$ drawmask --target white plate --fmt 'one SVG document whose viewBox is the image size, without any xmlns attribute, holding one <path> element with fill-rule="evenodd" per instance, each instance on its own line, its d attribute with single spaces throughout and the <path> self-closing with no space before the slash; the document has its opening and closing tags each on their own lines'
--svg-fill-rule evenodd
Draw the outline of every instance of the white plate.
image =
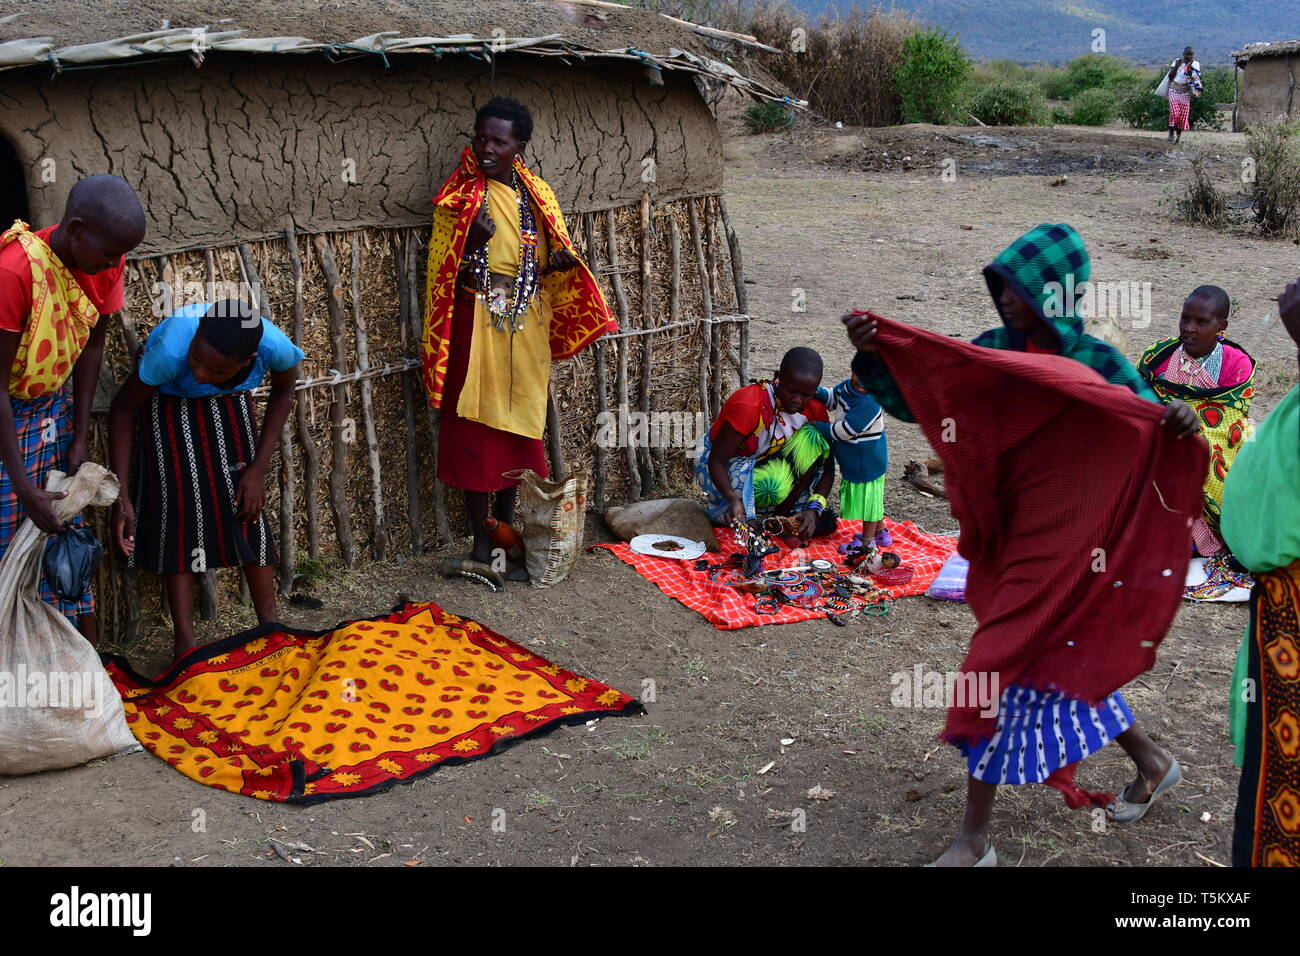
<svg viewBox="0 0 1300 956">
<path fill-rule="evenodd" d="M 635 537 L 629 542 L 631 549 L 639 554 L 661 558 L 681 560 L 694 560 L 699 558 L 707 551 L 704 543 L 690 540 L 682 537 L 662 534 L 643 534 Z M 680 546 L 679 550 L 667 551 L 654 547 L 656 543 L 672 542 Z"/>
</svg>

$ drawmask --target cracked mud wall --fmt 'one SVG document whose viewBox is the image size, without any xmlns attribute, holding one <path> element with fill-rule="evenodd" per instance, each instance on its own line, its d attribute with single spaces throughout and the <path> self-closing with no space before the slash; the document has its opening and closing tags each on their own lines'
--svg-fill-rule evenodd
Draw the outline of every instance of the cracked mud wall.
<svg viewBox="0 0 1300 956">
<path fill-rule="evenodd" d="M 1262 123 L 1286 122 L 1300 114 L 1300 92 L 1296 88 L 1300 83 L 1300 56 L 1294 55 L 1253 57 L 1241 75 L 1242 84 L 1238 106 L 1238 122 L 1241 127 Z"/>
<path fill-rule="evenodd" d="M 552 184 L 567 215 L 635 202 L 647 187 L 659 201 L 721 190 L 722 164 L 719 131 L 689 76 L 664 73 L 664 86 L 653 87 L 637 67 L 568 67 L 554 59 L 523 55 L 500 58 L 495 69 L 469 57 L 390 56 L 391 70 L 372 56 L 338 64 L 289 55 L 209 57 L 200 69 L 186 62 L 128 66 L 66 73 L 52 79 L 42 70 L 11 71 L 0 77 L 0 131 L 12 144 L 25 170 L 33 225 L 57 222 L 70 187 L 81 175 L 116 172 L 136 185 L 150 217 L 149 235 L 136 254 L 162 253 L 276 237 L 290 221 L 302 233 L 428 224 L 431 197 L 457 160 L 472 131 L 474 110 L 496 94 L 517 98 L 531 108 L 536 127 L 527 162 Z"/>
</svg>

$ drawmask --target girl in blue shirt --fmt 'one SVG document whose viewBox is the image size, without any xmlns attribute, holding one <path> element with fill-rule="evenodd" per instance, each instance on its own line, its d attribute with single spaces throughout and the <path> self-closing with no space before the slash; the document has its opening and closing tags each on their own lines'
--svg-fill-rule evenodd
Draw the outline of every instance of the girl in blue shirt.
<svg viewBox="0 0 1300 956">
<path fill-rule="evenodd" d="M 292 406 L 302 351 L 249 304 L 232 299 L 183 307 L 164 320 L 147 336 L 138 365 L 114 397 L 109 418 L 109 462 L 125 490 L 112 510 L 113 541 L 135 567 L 162 574 L 172 614 L 176 657 L 193 649 L 193 575 L 216 567 L 243 566 L 259 624 L 279 620 L 272 567 L 277 557 L 266 515 L 266 471 Z M 272 389 L 260 432 L 255 428 L 251 393 L 269 373 Z M 141 437 L 134 462 L 131 453 L 135 426 Z"/>
</svg>

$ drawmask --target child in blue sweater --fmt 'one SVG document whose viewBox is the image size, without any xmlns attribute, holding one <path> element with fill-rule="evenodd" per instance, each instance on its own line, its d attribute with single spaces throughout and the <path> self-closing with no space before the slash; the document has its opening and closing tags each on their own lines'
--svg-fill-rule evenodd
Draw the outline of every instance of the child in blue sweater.
<svg viewBox="0 0 1300 956">
<path fill-rule="evenodd" d="M 825 405 L 834 422 L 812 422 L 813 426 L 829 441 L 841 471 L 840 504 L 844 519 L 863 521 L 863 529 L 843 551 L 892 544 L 892 538 L 883 527 L 883 498 L 884 476 L 889 464 L 882 407 L 861 385 L 855 374 L 830 389 L 819 388 L 816 397 Z"/>
</svg>

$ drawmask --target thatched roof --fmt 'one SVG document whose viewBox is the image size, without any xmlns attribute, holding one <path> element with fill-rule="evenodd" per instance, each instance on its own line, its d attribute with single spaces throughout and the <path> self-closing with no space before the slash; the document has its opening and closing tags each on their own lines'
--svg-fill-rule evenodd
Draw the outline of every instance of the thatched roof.
<svg viewBox="0 0 1300 956">
<path fill-rule="evenodd" d="M 323 56 L 335 60 L 370 54 L 466 55 L 488 60 L 503 53 L 559 56 L 570 62 L 617 59 L 643 62 L 650 69 L 687 71 L 720 79 L 755 97 L 779 99 L 784 95 L 760 70 L 746 69 L 732 53 L 759 46 L 744 38 L 677 21 L 647 11 L 594 0 L 397 0 L 289 0 L 273 3 L 239 0 L 104 0 L 91 6 L 79 0 L 0 0 L 0 70 L 40 66 L 55 70 L 108 66 L 139 58 L 190 57 L 197 62 L 214 53 Z"/>
<path fill-rule="evenodd" d="M 1242 49 L 1233 52 L 1232 56 L 1238 61 L 1246 61 L 1253 57 L 1282 55 L 1300 53 L 1300 39 L 1288 41 L 1266 42 L 1260 42 L 1249 44 Z"/>
</svg>

